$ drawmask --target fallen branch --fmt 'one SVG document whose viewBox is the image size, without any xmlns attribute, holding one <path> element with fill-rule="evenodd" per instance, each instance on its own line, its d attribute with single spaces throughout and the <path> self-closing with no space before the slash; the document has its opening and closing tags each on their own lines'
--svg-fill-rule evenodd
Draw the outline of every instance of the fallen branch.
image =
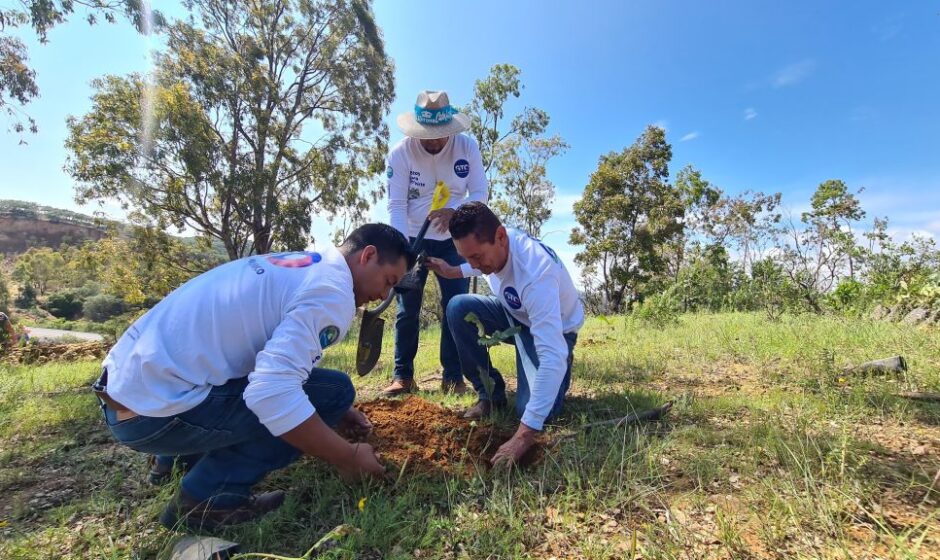
<svg viewBox="0 0 940 560">
<path fill-rule="evenodd" d="M 899 397 L 913 400 L 929 402 L 940 402 L 940 393 L 916 392 L 902 392 L 895 395 Z"/>
<path fill-rule="evenodd" d="M 580 433 L 589 431 L 594 428 L 605 426 L 612 426 L 616 429 L 624 425 L 643 422 L 660 420 L 672 407 L 674 402 L 670 401 L 660 407 L 633 413 L 623 417 L 585 424 L 574 430 L 568 430 L 556 436 L 555 440 L 550 447 L 553 447 L 565 439 L 573 437 Z"/>
</svg>

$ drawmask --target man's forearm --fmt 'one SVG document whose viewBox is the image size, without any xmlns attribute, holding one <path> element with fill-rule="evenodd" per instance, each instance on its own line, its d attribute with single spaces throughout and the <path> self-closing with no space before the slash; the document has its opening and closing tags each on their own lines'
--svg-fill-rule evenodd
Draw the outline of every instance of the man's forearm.
<svg viewBox="0 0 940 560">
<path fill-rule="evenodd" d="M 539 434 L 540 430 L 535 429 L 526 425 L 525 423 L 520 422 L 519 426 L 513 437 L 516 438 L 528 440 L 534 442 L 537 435 Z"/>
<path fill-rule="evenodd" d="M 336 466 L 343 466 L 348 464 L 352 461 L 355 454 L 355 447 L 348 442 L 322 421 L 319 414 L 314 414 L 296 427 L 281 435 L 284 440 L 305 454 L 319 457 Z"/>
</svg>

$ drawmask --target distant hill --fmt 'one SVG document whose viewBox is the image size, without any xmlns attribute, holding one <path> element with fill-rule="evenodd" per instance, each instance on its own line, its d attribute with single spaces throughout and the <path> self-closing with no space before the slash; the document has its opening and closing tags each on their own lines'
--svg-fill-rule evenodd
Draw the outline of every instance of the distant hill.
<svg viewBox="0 0 940 560">
<path fill-rule="evenodd" d="M 84 214 L 17 200 L 0 200 L 0 253 L 21 253 L 32 247 L 57 247 L 63 243 L 70 244 L 79 244 L 86 240 L 96 240 L 102 238 L 106 233 L 108 222 Z"/>
<path fill-rule="evenodd" d="M 20 254 L 33 247 L 45 247 L 58 248 L 61 244 L 78 245 L 87 240 L 98 240 L 105 236 L 109 227 L 116 226 L 121 237 L 130 235 L 131 227 L 122 222 L 109 220 L 67 210 L 16 200 L 0 200 L 0 254 Z M 222 241 L 214 239 L 209 250 L 198 249 L 196 252 L 211 260 L 222 262 L 229 260 Z M 193 250 L 197 241 L 196 237 L 170 234 Z"/>
</svg>

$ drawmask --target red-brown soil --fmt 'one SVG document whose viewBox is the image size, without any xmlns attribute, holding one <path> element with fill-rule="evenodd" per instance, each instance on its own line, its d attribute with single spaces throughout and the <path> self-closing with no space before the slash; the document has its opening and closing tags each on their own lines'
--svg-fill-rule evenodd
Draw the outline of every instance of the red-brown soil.
<svg viewBox="0 0 940 560">
<path fill-rule="evenodd" d="M 358 406 L 369 418 L 375 428 L 367 440 L 384 459 L 407 471 L 425 473 L 456 472 L 469 467 L 468 472 L 473 472 L 474 465 L 485 468 L 501 444 L 511 438 L 511 431 L 486 421 L 471 422 L 460 417 L 458 413 L 417 397 L 413 396 L 402 400 L 377 400 L 364 403 Z M 535 448 L 523 458 L 522 464 L 528 464 L 536 460 L 540 450 Z"/>
</svg>

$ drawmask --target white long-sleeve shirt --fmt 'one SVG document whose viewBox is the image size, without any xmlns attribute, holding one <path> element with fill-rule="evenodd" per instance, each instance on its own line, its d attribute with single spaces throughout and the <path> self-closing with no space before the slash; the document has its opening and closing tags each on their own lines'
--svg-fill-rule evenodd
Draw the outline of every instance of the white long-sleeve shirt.
<svg viewBox="0 0 940 560">
<path fill-rule="evenodd" d="M 462 203 L 470 201 L 486 202 L 488 197 L 488 185 L 484 171 L 480 150 L 476 141 L 464 134 L 458 134 L 450 137 L 444 148 L 437 154 L 430 154 L 420 145 L 420 140 L 406 137 L 393 147 L 388 156 L 386 174 L 388 178 L 388 208 L 391 225 L 409 237 L 415 237 L 430 211 L 434 192 L 438 182 L 444 182 L 449 189 L 450 197 L 446 207 L 455 209 Z M 426 234 L 425 239 L 442 240 L 451 238 L 448 231 L 439 232 L 430 227 Z"/>
<path fill-rule="evenodd" d="M 301 252 L 253 256 L 226 263 L 183 284 L 140 318 L 124 333 L 102 363 L 108 372 L 108 395 L 139 415 L 158 417 L 174 416 L 198 406 L 214 387 L 236 378 L 249 377 L 243 399 L 274 436 L 282 435 L 312 416 L 316 410 L 301 387 L 326 347 L 344 338 L 355 314 L 352 275 L 342 254 L 332 247 L 319 253 Z"/>
<path fill-rule="evenodd" d="M 539 365 L 536 371 L 524 371 L 530 390 L 530 397 L 521 421 L 531 428 L 541 430 L 545 419 L 551 411 L 567 369 L 568 347 L 563 334 L 579 331 L 585 319 L 585 312 L 577 290 L 566 268 L 552 249 L 521 231 L 506 227 L 509 239 L 509 258 L 502 270 L 485 276 L 492 292 L 512 317 L 529 328 L 534 340 Z M 517 351 L 526 352 L 518 343 Z M 471 270 L 469 266 L 464 269 L 465 273 Z"/>
</svg>

